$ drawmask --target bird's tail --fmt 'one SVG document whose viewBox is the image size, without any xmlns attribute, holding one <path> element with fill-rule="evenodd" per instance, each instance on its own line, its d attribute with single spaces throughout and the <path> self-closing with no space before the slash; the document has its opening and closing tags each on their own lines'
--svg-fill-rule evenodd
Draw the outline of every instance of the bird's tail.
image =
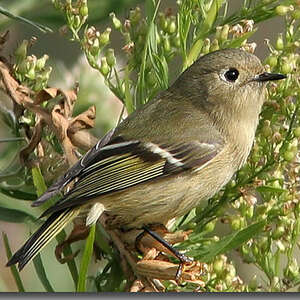
<svg viewBox="0 0 300 300">
<path fill-rule="evenodd" d="M 45 222 L 27 241 L 11 258 L 7 263 L 6 266 L 10 266 L 14 264 L 18 263 L 18 269 L 22 270 L 26 264 L 34 258 L 60 231 L 72 220 L 79 214 L 80 208 L 75 209 L 73 208 L 69 208 L 62 211 L 54 212 Z"/>
</svg>

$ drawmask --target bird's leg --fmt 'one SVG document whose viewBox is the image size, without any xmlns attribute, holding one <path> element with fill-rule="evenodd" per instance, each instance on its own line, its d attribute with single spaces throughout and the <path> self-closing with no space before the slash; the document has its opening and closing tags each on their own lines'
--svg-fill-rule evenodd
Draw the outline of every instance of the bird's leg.
<svg viewBox="0 0 300 300">
<path fill-rule="evenodd" d="M 141 227 L 143 228 L 144 232 L 141 233 L 136 239 L 136 245 L 137 249 L 139 248 L 137 247 L 139 242 L 143 237 L 145 233 L 146 232 L 167 249 L 176 257 L 179 259 L 180 263 L 178 269 L 176 273 L 176 278 L 174 279 L 179 280 L 180 276 L 181 277 L 183 265 L 187 263 L 190 263 L 194 261 L 190 258 L 189 258 L 182 253 L 177 250 L 165 240 L 158 234 L 154 231 L 153 231 L 146 226 Z"/>
</svg>

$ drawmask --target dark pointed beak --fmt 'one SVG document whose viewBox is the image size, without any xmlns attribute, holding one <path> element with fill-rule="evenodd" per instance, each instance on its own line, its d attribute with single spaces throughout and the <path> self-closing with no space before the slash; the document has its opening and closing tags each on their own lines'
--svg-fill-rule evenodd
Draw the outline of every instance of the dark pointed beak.
<svg viewBox="0 0 300 300">
<path fill-rule="evenodd" d="M 256 81 L 261 82 L 270 81 L 279 80 L 287 78 L 287 75 L 272 73 L 265 72 L 261 74 L 255 76 L 253 80 Z"/>
</svg>

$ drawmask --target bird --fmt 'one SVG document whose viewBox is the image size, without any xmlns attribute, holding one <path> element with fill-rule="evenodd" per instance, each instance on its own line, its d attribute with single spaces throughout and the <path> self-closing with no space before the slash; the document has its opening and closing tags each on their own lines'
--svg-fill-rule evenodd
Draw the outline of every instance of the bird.
<svg viewBox="0 0 300 300">
<path fill-rule="evenodd" d="M 108 227 L 129 229 L 136 228 L 145 228 L 152 224 L 165 224 L 169 220 L 186 214 L 201 202 L 209 199 L 219 191 L 245 163 L 252 147 L 262 105 L 265 99 L 265 89 L 268 81 L 285 79 L 285 75 L 266 72 L 259 58 L 255 55 L 239 49 L 223 49 L 202 56 L 183 72 L 171 86 L 131 114 L 106 135 L 63 175 L 46 190 L 31 206 L 39 206 L 58 193 L 62 194 L 60 199 L 42 214 L 41 218 L 47 217 L 44 223 L 8 261 L 7 266 L 17 264 L 20 271 L 29 262 L 69 223 L 78 216 L 85 215 L 87 227 L 95 223 L 104 211 L 108 216 Z"/>
</svg>

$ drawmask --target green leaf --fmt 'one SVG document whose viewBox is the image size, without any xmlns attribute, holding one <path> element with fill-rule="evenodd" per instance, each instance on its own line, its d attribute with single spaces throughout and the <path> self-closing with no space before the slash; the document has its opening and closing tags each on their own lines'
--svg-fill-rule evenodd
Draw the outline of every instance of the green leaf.
<svg viewBox="0 0 300 300">
<path fill-rule="evenodd" d="M 49 32 L 53 32 L 52 29 L 44 25 L 34 22 L 31 21 L 23 17 L 17 16 L 13 14 L 7 10 L 0 6 L 0 13 L 6 16 L 19 22 L 27 24 L 32 26 L 36 28 L 44 33 Z"/>
<path fill-rule="evenodd" d="M 33 263 L 37 274 L 46 291 L 49 292 L 55 292 L 55 291 L 52 287 L 47 277 L 42 261 L 40 254 L 38 253 L 34 259 L 33 258 Z"/>
<path fill-rule="evenodd" d="M 264 185 L 266 186 L 260 186 L 255 189 L 259 192 L 267 192 L 276 193 L 280 194 L 287 191 L 287 190 L 282 188 L 278 188 L 270 186 Z"/>
<path fill-rule="evenodd" d="M 10 266 L 10 267 L 12 274 L 17 286 L 19 292 L 25 292 L 25 290 L 22 281 L 20 277 L 19 272 L 16 267 L 15 265 Z M 12 257 L 12 253 L 10 247 L 7 235 L 3 232 L 2 231 L 2 235 L 4 246 L 5 246 L 6 254 L 8 260 Z"/>
<path fill-rule="evenodd" d="M 17 199 L 22 200 L 33 201 L 37 199 L 37 196 L 34 194 L 29 193 L 13 189 L 8 189 L 0 187 L 0 193 L 2 193 L 7 196 Z"/>
<path fill-rule="evenodd" d="M 36 167 L 34 167 L 33 169 L 32 167 L 32 172 L 33 182 L 37 192 L 37 195 L 40 196 L 47 190 L 47 186 L 46 185 L 43 177 L 41 173 L 40 168 Z"/>
<path fill-rule="evenodd" d="M 96 226 L 94 223 L 94 225 L 90 227 L 90 231 L 87 239 L 86 242 L 84 251 L 80 266 L 79 277 L 77 288 L 77 292 L 85 292 L 86 290 L 86 280 L 88 267 L 90 262 L 93 250 L 93 246 L 95 237 L 95 230 Z"/>
<path fill-rule="evenodd" d="M 2 221 L 16 223 L 31 223 L 37 221 L 38 219 L 34 216 L 24 211 L 0 206 L 0 220 Z"/>
<path fill-rule="evenodd" d="M 235 249 L 245 242 L 247 241 L 261 231 L 266 224 L 265 220 L 252 224 L 245 228 L 239 231 L 233 233 L 223 238 L 219 241 L 212 244 L 209 248 L 202 252 L 202 253 L 195 249 L 188 252 L 187 255 L 190 255 L 203 262 L 209 262 L 218 255 L 225 253 L 230 250 Z"/>
<path fill-rule="evenodd" d="M 243 42 L 252 36 L 257 30 L 257 28 L 253 29 L 255 30 L 246 33 L 241 36 L 241 37 L 231 40 L 227 43 L 226 42 L 225 48 L 236 48 L 241 46 Z"/>
</svg>

